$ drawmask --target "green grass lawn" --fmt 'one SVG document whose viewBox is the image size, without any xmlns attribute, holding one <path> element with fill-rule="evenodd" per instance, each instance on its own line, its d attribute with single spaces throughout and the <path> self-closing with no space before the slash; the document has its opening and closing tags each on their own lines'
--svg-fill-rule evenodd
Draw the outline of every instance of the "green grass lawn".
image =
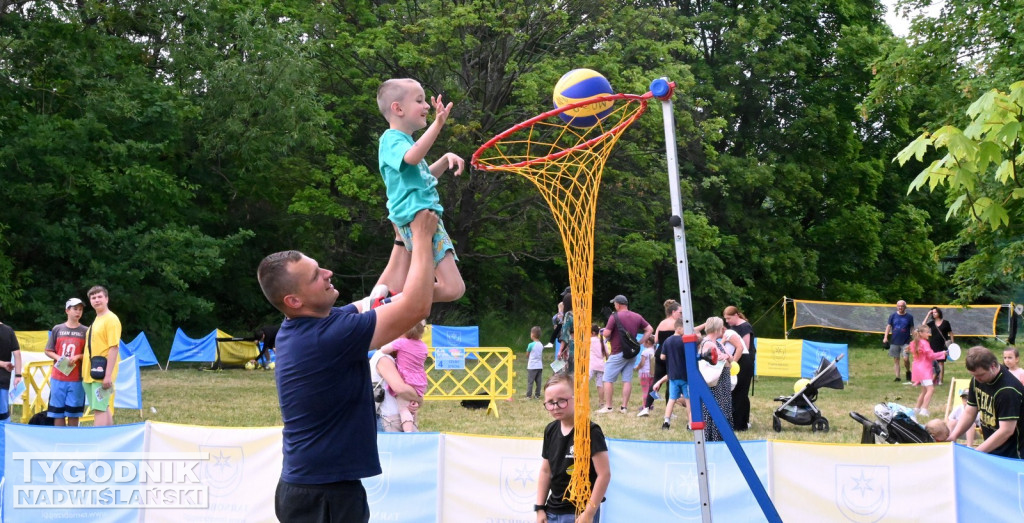
<svg viewBox="0 0 1024 523">
<path fill-rule="evenodd" d="M 168 371 L 153 369 L 143 370 L 144 407 L 141 411 L 121 409 L 116 412 L 115 422 L 119 424 L 138 422 L 142 419 L 165 422 L 209 426 L 275 426 L 281 423 L 272 371 L 233 369 L 220 371 L 200 370 L 194 366 L 176 364 Z M 822 389 L 816 404 L 830 421 L 831 429 L 828 433 L 813 433 L 809 427 L 793 425 L 783 421 L 781 434 L 771 430 L 772 413 L 778 405 L 772 398 L 792 393 L 795 378 L 758 378 L 754 386 L 750 431 L 738 433 L 742 440 L 774 439 L 838 443 L 858 443 L 862 426 L 849 417 L 849 411 L 857 411 L 873 419 L 873 406 L 879 402 L 890 401 L 913 407 L 920 389 L 893 381 L 892 361 L 882 349 L 853 347 L 850 351 L 850 381 L 844 390 Z M 485 410 L 472 410 L 461 407 L 458 401 L 428 401 L 421 410 L 421 430 L 489 435 L 539 437 L 550 418 L 539 400 L 525 400 L 526 358 L 522 352 L 515 362 L 517 396 L 508 401 L 498 401 L 498 417 L 486 415 Z M 661 429 L 664 401 L 658 400 L 650 417 L 636 418 L 640 403 L 640 384 L 634 372 L 634 392 L 631 398 L 631 412 L 626 415 L 616 413 L 593 416 L 609 437 L 639 440 L 691 440 L 693 435 L 685 429 L 685 419 L 677 419 L 669 432 Z M 932 416 L 942 416 L 949 389 L 949 376 L 969 377 L 961 362 L 949 364 L 946 385 L 937 388 L 931 403 Z M 597 409 L 596 387 L 591 385 L 592 408 Z M 615 404 L 620 402 L 621 384 L 616 383 Z"/>
</svg>

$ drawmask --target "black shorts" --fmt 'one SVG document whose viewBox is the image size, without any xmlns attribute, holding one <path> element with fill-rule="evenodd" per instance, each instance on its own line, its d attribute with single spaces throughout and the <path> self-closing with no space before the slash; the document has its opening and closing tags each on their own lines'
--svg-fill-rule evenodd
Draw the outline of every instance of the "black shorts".
<svg viewBox="0 0 1024 523">
<path fill-rule="evenodd" d="M 345 523 L 354 522 L 369 522 L 370 513 L 365 490 L 361 482 L 357 480 L 318 485 L 293 484 L 280 480 L 276 489 L 275 502 L 275 514 L 282 523 L 331 522 Z"/>
</svg>

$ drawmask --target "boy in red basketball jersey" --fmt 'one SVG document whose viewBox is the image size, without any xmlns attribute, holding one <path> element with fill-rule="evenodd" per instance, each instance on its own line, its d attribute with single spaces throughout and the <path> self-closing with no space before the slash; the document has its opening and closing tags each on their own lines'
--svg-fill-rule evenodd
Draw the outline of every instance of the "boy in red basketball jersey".
<svg viewBox="0 0 1024 523">
<path fill-rule="evenodd" d="M 54 426 L 77 426 L 84 411 L 84 390 L 82 382 L 81 367 L 88 327 L 79 323 L 85 307 L 81 299 L 72 298 L 66 301 L 65 309 L 67 321 L 52 327 L 45 349 L 45 354 L 54 361 L 50 382 L 50 396 L 47 417 L 54 419 Z M 65 363 L 60 362 L 66 358 Z M 63 367 L 67 372 L 61 371 Z"/>
</svg>

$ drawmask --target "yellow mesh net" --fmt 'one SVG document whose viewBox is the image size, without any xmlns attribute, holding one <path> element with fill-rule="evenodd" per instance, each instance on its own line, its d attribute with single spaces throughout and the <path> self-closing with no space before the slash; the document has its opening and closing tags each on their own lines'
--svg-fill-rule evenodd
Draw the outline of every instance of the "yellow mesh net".
<svg viewBox="0 0 1024 523">
<path fill-rule="evenodd" d="M 589 344 L 591 320 L 594 238 L 594 229 L 597 197 L 604 165 L 621 133 L 643 113 L 647 105 L 647 97 L 621 94 L 600 98 L 550 111 L 505 131 L 480 148 L 473 156 L 472 163 L 477 169 L 512 172 L 523 176 L 536 186 L 552 211 L 565 249 L 569 274 L 574 322 L 574 438 L 575 462 L 565 498 L 575 503 L 578 515 L 584 510 L 592 492 L 589 478 L 591 441 L 590 436 Z M 575 127 L 559 118 L 559 113 L 584 105 L 604 102 L 615 100 L 613 110 L 593 127 Z"/>
</svg>

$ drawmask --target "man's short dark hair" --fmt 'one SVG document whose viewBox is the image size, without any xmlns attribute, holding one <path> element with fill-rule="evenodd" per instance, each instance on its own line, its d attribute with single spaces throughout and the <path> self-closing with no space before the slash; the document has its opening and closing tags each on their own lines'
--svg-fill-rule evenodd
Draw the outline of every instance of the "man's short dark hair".
<svg viewBox="0 0 1024 523">
<path fill-rule="evenodd" d="M 972 371 L 991 368 L 999 364 L 994 354 L 987 348 L 980 346 L 976 346 L 970 348 L 965 359 L 965 366 L 968 371 Z"/>
<path fill-rule="evenodd" d="M 291 250 L 277 252 L 266 256 L 258 266 L 257 277 L 262 291 L 269 302 L 279 310 L 284 311 L 283 298 L 294 290 L 295 284 L 294 278 L 288 270 L 288 265 L 300 261 L 304 255 L 300 251 Z"/>
</svg>

